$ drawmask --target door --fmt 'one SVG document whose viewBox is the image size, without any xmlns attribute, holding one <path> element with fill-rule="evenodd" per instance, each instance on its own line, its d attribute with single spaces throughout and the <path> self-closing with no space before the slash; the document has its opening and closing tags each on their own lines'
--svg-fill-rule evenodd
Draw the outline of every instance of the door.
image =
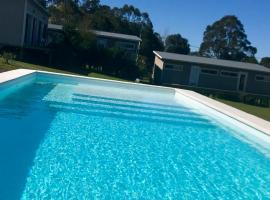
<svg viewBox="0 0 270 200">
<path fill-rule="evenodd" d="M 198 84 L 200 73 L 200 67 L 196 66 L 192 66 L 191 68 L 189 81 L 189 85 L 192 86 L 197 86 Z"/>
<path fill-rule="evenodd" d="M 241 92 L 245 92 L 246 88 L 247 78 L 247 73 L 241 72 L 240 71 L 238 78 L 238 85 L 237 90 Z"/>
</svg>

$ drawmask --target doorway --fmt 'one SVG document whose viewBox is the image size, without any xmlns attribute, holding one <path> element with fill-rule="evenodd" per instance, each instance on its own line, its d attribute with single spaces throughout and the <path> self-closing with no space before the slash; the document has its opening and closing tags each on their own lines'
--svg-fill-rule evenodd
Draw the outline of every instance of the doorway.
<svg viewBox="0 0 270 200">
<path fill-rule="evenodd" d="M 191 68 L 189 80 L 189 85 L 192 86 L 197 86 L 198 84 L 200 73 L 201 69 L 200 71 L 200 67 L 196 66 L 192 66 Z"/>
<path fill-rule="evenodd" d="M 240 72 L 238 77 L 239 77 L 238 81 L 238 85 L 237 90 L 241 92 L 245 92 L 246 88 L 247 78 L 247 73 L 241 72 Z"/>
</svg>

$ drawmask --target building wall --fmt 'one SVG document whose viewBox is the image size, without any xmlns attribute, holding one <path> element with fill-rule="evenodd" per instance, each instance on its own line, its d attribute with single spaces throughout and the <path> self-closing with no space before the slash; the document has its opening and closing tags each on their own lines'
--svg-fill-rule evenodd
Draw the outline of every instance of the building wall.
<svg viewBox="0 0 270 200">
<path fill-rule="evenodd" d="M 270 77 L 270 73 L 254 72 L 249 72 L 247 83 L 247 85 L 246 92 L 250 93 L 266 95 L 270 95 L 270 80 L 266 81 L 259 81 L 254 78 L 258 75 L 262 76 L 266 76 Z"/>
<path fill-rule="evenodd" d="M 45 46 L 46 38 L 46 32 L 48 24 L 48 16 L 45 10 L 42 8 L 32 0 L 27 0 L 27 4 L 25 16 L 25 23 L 23 36 L 24 40 L 24 46 L 31 47 L 40 47 Z"/>
<path fill-rule="evenodd" d="M 119 39 L 109 38 L 97 36 L 97 42 L 98 46 L 105 48 L 118 47 L 128 51 L 133 54 L 136 54 L 138 51 L 139 46 L 139 42 L 133 41 L 121 40 Z"/>
<path fill-rule="evenodd" d="M 270 95 L 270 73 L 265 73 L 238 69 L 225 67 L 215 66 L 209 66 L 200 64 L 196 64 L 164 60 L 160 60 L 160 59 L 156 57 L 155 62 L 155 66 L 157 66 L 164 61 L 163 68 L 158 67 L 162 70 L 161 81 L 162 84 L 176 84 L 188 86 L 190 77 L 191 69 L 192 66 L 196 66 L 200 67 L 201 71 L 199 77 L 197 87 L 205 88 L 214 89 L 237 92 L 238 91 L 239 77 L 239 73 L 243 72 L 248 74 L 246 84 L 246 88 L 245 92 L 247 93 L 265 95 Z M 170 70 L 166 70 L 166 66 L 173 64 L 183 66 L 183 70 L 179 71 Z M 267 76 L 267 81 L 259 81 L 255 79 L 256 75 Z M 218 74 L 211 74 L 203 73 L 203 69 L 210 70 L 216 70 Z M 230 73 L 237 76 L 228 76 L 228 71 Z M 224 74 L 225 71 L 227 74 Z"/>
<path fill-rule="evenodd" d="M 21 46 L 22 40 L 23 28 L 23 24 L 25 5 L 25 0 L 1 0 L 0 3 L 0 44 L 16 46 Z"/>
<path fill-rule="evenodd" d="M 201 71 L 203 69 L 215 69 L 217 70 L 217 74 L 216 75 L 200 73 L 199 81 L 198 83 L 198 87 L 211 88 L 216 89 L 233 91 L 237 91 L 238 79 L 238 77 L 234 77 L 222 76 L 221 73 L 223 71 L 229 72 L 233 72 L 238 73 L 239 71 L 232 68 L 230 69 L 217 66 L 215 67 L 211 67 L 202 65 L 198 65 L 201 67 Z"/>
<path fill-rule="evenodd" d="M 157 57 L 155 57 L 154 68 L 153 66 L 152 80 L 153 80 L 155 84 L 162 84 L 162 74 L 163 64 L 164 64 L 162 60 Z"/>
<path fill-rule="evenodd" d="M 162 79 L 162 82 L 168 84 L 174 84 L 187 85 L 189 80 L 190 72 L 190 67 L 184 63 L 167 62 L 165 63 L 164 64 Z M 168 69 L 168 65 L 173 65 L 180 68 L 182 69 Z"/>
<path fill-rule="evenodd" d="M 155 65 L 157 66 L 161 69 L 163 69 L 163 65 L 164 63 L 160 58 L 156 57 L 155 58 Z"/>
<path fill-rule="evenodd" d="M 4 45 L 19 46 L 40 46 L 41 42 L 45 40 L 45 36 L 44 32 L 47 28 L 48 20 L 47 12 L 41 7 L 33 0 L 1 0 L 0 3 L 0 44 Z"/>
</svg>

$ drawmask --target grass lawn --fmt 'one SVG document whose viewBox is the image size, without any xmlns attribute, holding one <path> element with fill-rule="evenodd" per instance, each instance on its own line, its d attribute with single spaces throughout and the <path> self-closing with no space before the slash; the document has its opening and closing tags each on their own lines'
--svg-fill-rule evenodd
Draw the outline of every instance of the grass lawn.
<svg viewBox="0 0 270 200">
<path fill-rule="evenodd" d="M 52 72 L 70 74 L 76 75 L 87 76 L 81 74 L 69 72 L 70 71 L 61 70 L 43 66 L 26 63 L 17 61 L 10 61 L 12 62 L 11 66 L 10 64 L 6 64 L 4 63 L 2 58 L 0 58 L 0 73 L 6 71 L 8 71 L 22 68 L 26 69 L 39 70 Z M 89 73 L 88 76 L 89 77 L 106 79 L 113 80 L 123 81 L 127 81 L 129 80 L 122 79 L 117 77 L 106 75 L 99 73 Z"/>
<path fill-rule="evenodd" d="M 121 81 L 129 81 L 127 80 L 116 77 L 110 76 L 104 74 L 92 72 L 93 73 L 88 74 L 89 77 L 99 78 L 104 79 L 114 80 Z"/>
<path fill-rule="evenodd" d="M 270 108 L 261 107 L 249 105 L 240 102 L 236 102 L 220 99 L 215 99 L 217 100 L 231 106 L 243 111 L 244 111 L 251 114 L 259 117 L 264 119 L 268 121 L 270 121 Z"/>
</svg>

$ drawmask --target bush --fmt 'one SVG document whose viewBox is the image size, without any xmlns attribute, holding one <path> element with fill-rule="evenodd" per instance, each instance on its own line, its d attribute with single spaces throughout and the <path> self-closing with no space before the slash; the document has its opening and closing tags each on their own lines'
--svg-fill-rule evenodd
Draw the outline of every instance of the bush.
<svg viewBox="0 0 270 200">
<path fill-rule="evenodd" d="M 15 54 L 14 54 L 10 52 L 5 52 L 2 54 L 3 60 L 4 58 L 4 63 L 7 64 L 11 64 L 10 61 L 14 60 L 16 58 Z"/>
<path fill-rule="evenodd" d="M 102 72 L 106 74 L 116 76 L 122 78 L 132 80 L 136 80 L 134 79 L 138 78 L 139 73 L 139 69 L 135 62 L 135 59 L 128 52 L 121 49 L 120 48 L 112 47 L 113 48 L 100 49 L 98 53 L 100 57 L 98 60 L 97 64 L 98 66 L 102 66 Z"/>
</svg>

